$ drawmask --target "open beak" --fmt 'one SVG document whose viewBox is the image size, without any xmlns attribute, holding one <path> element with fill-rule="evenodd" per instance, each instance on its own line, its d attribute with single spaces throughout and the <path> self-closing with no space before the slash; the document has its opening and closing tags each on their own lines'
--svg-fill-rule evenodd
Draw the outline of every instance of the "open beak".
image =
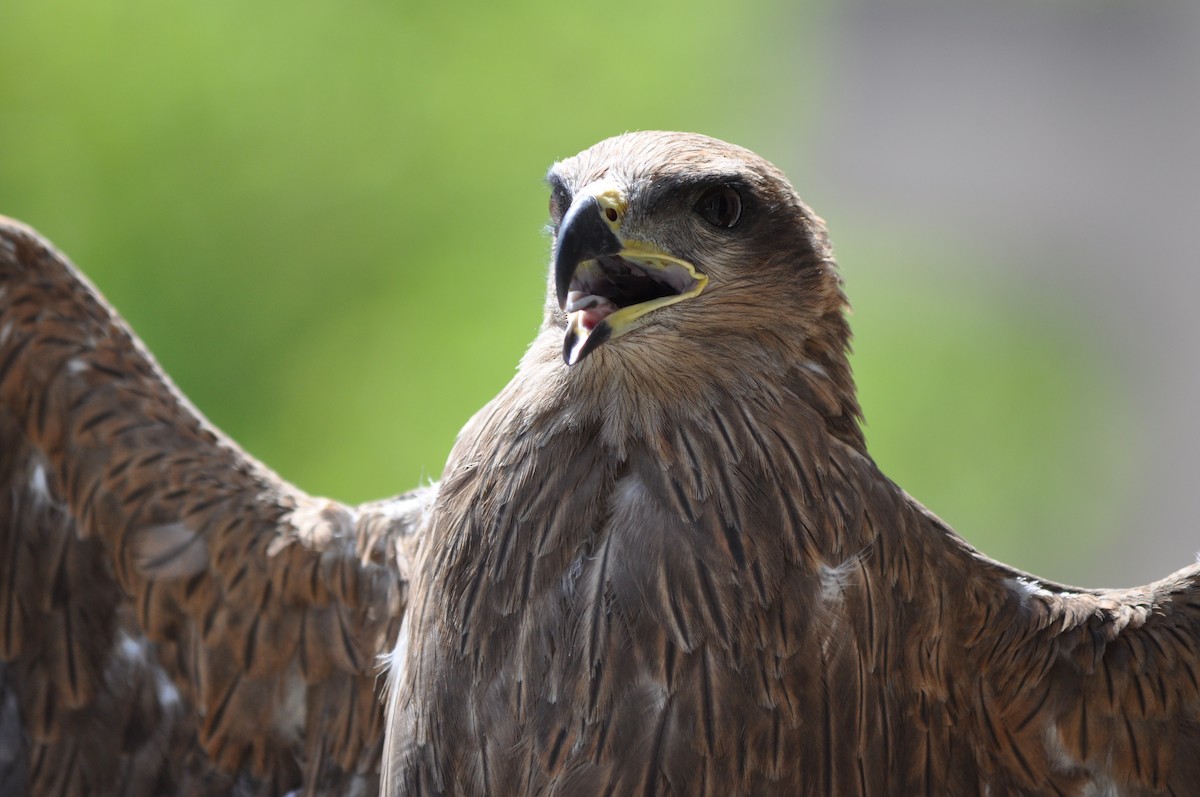
<svg viewBox="0 0 1200 797">
<path fill-rule="evenodd" d="M 707 284 L 707 276 L 697 271 L 691 263 L 674 257 L 649 244 L 626 240 L 619 234 L 625 208 L 624 196 L 610 184 L 601 183 L 580 192 L 560 223 L 553 260 L 553 270 L 558 304 L 568 315 L 563 354 L 567 366 L 575 365 L 602 344 L 628 331 L 637 319 L 654 310 L 698 295 Z"/>
</svg>

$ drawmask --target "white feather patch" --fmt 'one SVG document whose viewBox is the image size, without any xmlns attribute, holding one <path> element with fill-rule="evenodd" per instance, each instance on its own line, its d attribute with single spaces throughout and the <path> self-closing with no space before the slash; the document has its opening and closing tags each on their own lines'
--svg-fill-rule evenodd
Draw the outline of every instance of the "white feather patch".
<svg viewBox="0 0 1200 797">
<path fill-rule="evenodd" d="M 858 557 L 850 557 L 835 567 L 824 563 L 817 568 L 821 586 L 821 599 L 826 602 L 841 601 L 847 588 L 851 582 L 851 574 L 859 567 Z"/>
<path fill-rule="evenodd" d="M 821 365 L 813 361 L 805 361 L 801 363 L 801 367 L 823 378 L 828 378 L 829 376 L 827 370 Z"/>
<path fill-rule="evenodd" d="M 1034 597 L 1047 596 L 1051 594 L 1041 586 L 1039 582 L 1022 577 L 1004 579 L 1005 585 L 1019 598 L 1022 604 L 1026 603 L 1030 597 Z"/>
<path fill-rule="evenodd" d="M 147 649 L 147 642 L 143 639 L 137 639 L 122 631 L 118 631 L 114 653 L 134 667 L 148 667 L 154 679 L 156 692 L 160 706 L 164 709 L 169 709 L 181 703 L 181 696 L 177 688 Z"/>
<path fill-rule="evenodd" d="M 1044 730 L 1044 742 L 1049 762 L 1057 771 L 1065 773 L 1073 771 L 1080 766 L 1080 762 L 1076 761 L 1067 751 L 1059 728 L 1052 723 L 1048 723 Z"/>
<path fill-rule="evenodd" d="M 1085 787 L 1081 793 L 1081 797 L 1125 797 L 1113 781 L 1107 778 L 1102 781 L 1098 781 L 1094 780 Z"/>
<path fill-rule="evenodd" d="M 39 462 L 33 466 L 30 473 L 29 486 L 30 492 L 36 501 L 40 504 L 49 502 L 52 498 L 49 487 L 45 466 Z"/>
<path fill-rule="evenodd" d="M 182 522 L 176 522 L 147 527 L 137 531 L 134 540 L 134 550 L 138 568 L 146 576 L 163 579 L 174 579 L 192 576 L 204 570 L 209 565 L 209 552 L 204 538 Z"/>
<path fill-rule="evenodd" d="M 306 722 L 307 710 L 306 698 L 307 694 L 306 685 L 300 672 L 299 664 L 294 661 L 281 681 L 277 695 L 280 699 L 275 702 L 272 714 L 272 725 L 280 734 L 294 743 L 298 743 L 303 739 Z"/>
</svg>

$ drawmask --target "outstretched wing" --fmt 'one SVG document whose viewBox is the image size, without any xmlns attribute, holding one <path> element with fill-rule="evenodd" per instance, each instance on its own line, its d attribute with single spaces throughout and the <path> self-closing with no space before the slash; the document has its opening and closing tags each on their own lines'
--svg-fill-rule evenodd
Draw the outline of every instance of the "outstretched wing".
<svg viewBox="0 0 1200 797">
<path fill-rule="evenodd" d="M 1146 587 L 1127 590 L 1083 591 L 1039 582 L 1028 576 L 986 561 L 979 577 L 957 596 L 957 607 L 969 607 L 963 651 L 982 677 L 975 693 L 961 696 L 975 730 L 976 752 L 997 793 L 1131 795 L 1188 795 L 1200 788 L 1200 566 L 1189 567 Z"/>
<path fill-rule="evenodd" d="M 417 526 L 434 492 L 432 487 L 356 509 L 304 495 L 239 449 L 192 408 L 99 294 L 47 242 L 17 223 L 0 218 L 0 782 L 41 794 L 281 793 L 301 786 L 306 793 L 374 793 L 383 737 L 376 657 L 393 644 L 407 598 L 407 567 Z"/>
<path fill-rule="evenodd" d="M 870 535 L 860 556 L 837 567 L 838 606 L 852 633 L 837 632 L 837 643 L 822 647 L 822 656 L 836 674 L 833 705 L 841 694 L 857 696 L 841 704 L 862 712 L 842 726 L 858 741 L 851 760 L 836 763 L 845 794 L 949 794 L 987 797 L 1135 797 L 1195 795 L 1200 787 L 1200 566 L 1193 565 L 1146 587 L 1124 590 L 1083 590 L 1048 582 L 986 558 L 882 476 L 868 460 L 851 457 L 836 467 L 848 475 L 841 492 L 817 503 L 849 508 L 848 540 L 856 527 Z M 857 762 L 861 785 L 850 785 Z"/>
</svg>

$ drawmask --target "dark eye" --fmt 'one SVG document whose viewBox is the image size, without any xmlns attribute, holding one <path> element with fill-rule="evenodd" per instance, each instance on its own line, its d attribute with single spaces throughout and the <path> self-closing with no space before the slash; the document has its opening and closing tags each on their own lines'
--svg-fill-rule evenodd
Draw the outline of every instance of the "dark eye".
<svg viewBox="0 0 1200 797">
<path fill-rule="evenodd" d="M 549 204 L 549 209 L 550 221 L 553 227 L 557 228 L 559 225 L 563 216 L 569 208 L 571 203 L 571 198 L 567 190 L 561 187 L 555 187 L 550 195 Z"/>
<path fill-rule="evenodd" d="M 741 218 L 743 205 L 741 196 L 737 190 L 728 186 L 718 186 L 705 191 L 695 205 L 694 210 L 709 223 L 716 227 L 723 228 L 731 228 L 737 225 Z"/>
</svg>

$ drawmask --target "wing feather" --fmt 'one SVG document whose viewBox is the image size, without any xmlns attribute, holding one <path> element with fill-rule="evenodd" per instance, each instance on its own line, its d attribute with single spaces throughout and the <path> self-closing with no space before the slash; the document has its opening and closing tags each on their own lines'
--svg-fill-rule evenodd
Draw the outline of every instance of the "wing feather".
<svg viewBox="0 0 1200 797">
<path fill-rule="evenodd" d="M 376 688 L 376 660 L 394 641 L 407 599 L 407 561 L 433 487 L 355 509 L 300 493 L 226 439 L 191 406 L 90 284 L 51 246 L 23 225 L 0 219 L 0 596 L 0 699 L 14 698 L 19 709 L 24 776 L 33 794 L 279 793 L 300 787 L 312 794 L 374 788 L 382 739 L 382 714 Z"/>
<path fill-rule="evenodd" d="M 1030 789 L 1092 789 L 1097 793 L 1148 794 L 1193 792 L 1200 758 L 1200 693 L 1195 664 L 1200 643 L 1200 566 L 1191 566 L 1149 586 L 1126 590 L 1081 590 L 1043 582 L 978 556 L 951 537 L 956 555 L 973 556 L 979 575 L 966 601 L 959 599 L 960 616 L 967 618 L 963 662 L 966 677 L 978 672 L 979 696 L 966 702 L 969 714 L 983 718 L 974 752 L 985 770 Z"/>
</svg>

